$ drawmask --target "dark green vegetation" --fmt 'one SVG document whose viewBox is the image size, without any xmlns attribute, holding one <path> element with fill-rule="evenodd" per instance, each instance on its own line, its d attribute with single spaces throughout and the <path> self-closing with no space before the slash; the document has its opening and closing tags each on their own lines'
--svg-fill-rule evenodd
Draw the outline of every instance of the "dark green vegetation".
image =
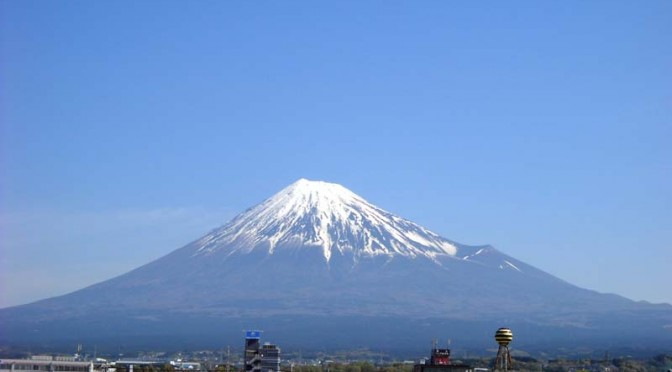
<svg viewBox="0 0 672 372">
<path fill-rule="evenodd" d="M 555 359 L 545 360 L 526 357 L 514 358 L 514 370 L 519 371 L 573 372 L 586 372 L 590 371 L 599 372 L 611 371 L 630 372 L 651 372 L 666 371 L 672 367 L 672 355 L 666 355 L 662 354 L 652 358 L 640 359 L 627 357 L 608 359 Z M 474 367 L 492 368 L 493 364 L 493 359 L 477 359 L 465 361 Z"/>
<path fill-rule="evenodd" d="M 367 361 L 357 361 L 359 362 L 345 363 L 329 363 L 324 366 L 296 366 L 293 368 L 293 372 L 323 372 L 326 368 L 330 372 L 411 372 L 414 366 L 404 364 L 396 363 L 381 365 L 375 365 Z"/>
<path fill-rule="evenodd" d="M 653 372 L 666 371 L 672 368 L 672 356 L 661 355 L 651 359 L 642 359 L 622 358 L 605 361 L 582 359 L 573 360 L 569 359 L 563 359 L 543 361 L 527 358 L 523 360 L 515 360 L 514 367 L 516 371 L 576 372 L 603 371 L 638 372 Z M 396 363 L 377 365 L 367 361 L 358 361 L 346 363 L 335 362 L 318 365 L 286 365 L 282 367 L 283 372 L 395 372 L 412 372 L 413 366 L 408 364 Z M 175 368 L 169 364 L 157 366 L 135 366 L 133 372 L 175 372 Z M 471 359 L 465 361 L 473 367 L 492 369 L 493 359 Z M 227 372 L 227 366 L 213 366 L 207 371 L 220 372 Z M 242 372 L 239 368 L 229 365 L 228 372 Z M 117 372 L 128 372 L 123 368 L 117 368 Z"/>
<path fill-rule="evenodd" d="M 645 359 L 625 358 L 617 358 L 604 360 L 586 359 L 562 359 L 542 360 L 526 357 L 514 358 L 514 371 L 578 372 L 603 372 L 607 371 L 632 372 L 653 372 L 668 371 L 672 366 L 672 355 L 659 355 L 652 358 Z M 330 361 L 314 365 L 297 365 L 283 364 L 282 372 L 412 372 L 414 365 L 405 363 L 394 363 L 375 364 L 370 361 L 363 361 L 341 362 Z M 455 362 L 459 363 L 463 362 L 474 367 L 491 369 L 495 361 L 491 358 L 481 358 L 479 359 L 466 359 Z M 174 367 L 169 364 L 157 366 L 135 366 L 133 372 L 175 372 Z M 207 371 L 220 372 L 242 372 L 237 366 L 209 365 Z M 122 368 L 117 368 L 117 372 L 128 372 Z"/>
<path fill-rule="evenodd" d="M 672 351 L 646 356 L 634 356 L 613 351 L 591 352 L 589 357 L 587 349 L 573 354 L 566 350 L 555 354 L 543 354 L 531 356 L 521 349 L 514 349 L 514 371 L 587 372 L 666 372 L 672 368 Z M 294 350 L 286 349 L 282 351 L 282 372 L 412 372 L 414 363 L 429 356 L 429 346 L 425 345 L 423 352 L 395 354 L 387 351 L 364 349 L 352 349 L 330 352 L 301 349 Z M 242 350 L 230 347 L 218 350 L 182 351 L 154 351 L 132 352 L 128 350 L 120 350 L 113 354 L 98 353 L 97 356 L 112 361 L 119 359 L 136 360 L 151 360 L 162 361 L 152 365 L 135 365 L 133 372 L 177 372 L 168 361 L 180 358 L 186 361 L 199 362 L 207 371 L 218 372 L 243 372 L 240 368 Z M 463 350 L 454 350 L 452 361 L 457 364 L 464 363 L 476 368 L 493 368 L 496 349 L 483 350 L 479 353 L 468 353 Z M 0 358 L 29 358 L 34 351 L 0 348 Z M 85 348 L 81 354 L 88 358 L 93 357 L 94 350 Z M 128 372 L 123 366 L 117 366 L 117 372 Z M 44 352 L 41 354 L 54 355 L 61 354 Z M 123 356 L 118 354 L 124 352 Z"/>
</svg>

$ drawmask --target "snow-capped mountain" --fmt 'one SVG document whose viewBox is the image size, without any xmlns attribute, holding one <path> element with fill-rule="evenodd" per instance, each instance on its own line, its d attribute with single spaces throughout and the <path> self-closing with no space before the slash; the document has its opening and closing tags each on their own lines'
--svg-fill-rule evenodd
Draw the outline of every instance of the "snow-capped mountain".
<svg viewBox="0 0 672 372">
<path fill-rule="evenodd" d="M 660 343 L 672 346 L 672 306 L 637 303 L 615 295 L 601 294 L 576 287 L 488 246 L 467 246 L 442 237 L 421 226 L 375 206 L 338 184 L 301 179 L 197 240 L 131 272 L 60 297 L 0 311 L 0 343 L 63 341 L 65 336 L 78 341 L 93 337 L 90 330 L 95 328 L 99 346 L 109 337 L 147 336 L 149 345 L 166 335 L 211 340 L 227 333 L 235 340 L 241 327 L 262 327 L 282 333 L 287 340 L 297 335 L 313 337 L 320 334 L 339 335 L 331 340 L 342 347 L 380 343 L 420 344 L 436 336 L 439 328 L 464 330 L 461 339 L 479 342 L 469 332 L 486 329 L 488 334 L 502 325 L 519 325 L 528 341 L 534 343 L 551 333 L 573 340 L 578 333 L 607 343 L 615 333 L 633 340 Z"/>
<path fill-rule="evenodd" d="M 258 250 L 269 255 L 286 250 L 306 249 L 319 251 L 324 258 L 325 263 L 329 264 L 333 256 L 351 256 L 351 264 L 355 265 L 362 259 L 377 257 L 391 259 L 396 257 L 415 258 L 426 258 L 440 265 L 443 260 L 449 258 L 466 260 L 508 269 L 520 270 L 517 265 L 502 257 L 493 260 L 488 254 L 498 254 L 493 247 L 470 247 L 448 240 L 425 228 L 373 205 L 351 191 L 338 184 L 300 179 L 263 202 L 239 215 L 230 222 L 206 235 L 194 244 L 195 256 L 205 256 L 217 254 L 230 255 L 243 254 Z"/>
<path fill-rule="evenodd" d="M 197 254 L 209 255 L 226 248 L 226 255 L 263 248 L 269 255 L 279 250 L 301 246 L 321 250 L 326 262 L 330 261 L 332 254 L 345 254 L 349 252 L 356 258 L 363 256 L 403 256 L 412 257 L 423 256 L 432 259 L 438 255 L 455 256 L 458 250 L 454 243 L 412 222 L 396 216 L 377 207 L 340 185 L 331 183 L 300 179 L 262 203 L 241 214 L 230 222 L 199 240 Z"/>
</svg>

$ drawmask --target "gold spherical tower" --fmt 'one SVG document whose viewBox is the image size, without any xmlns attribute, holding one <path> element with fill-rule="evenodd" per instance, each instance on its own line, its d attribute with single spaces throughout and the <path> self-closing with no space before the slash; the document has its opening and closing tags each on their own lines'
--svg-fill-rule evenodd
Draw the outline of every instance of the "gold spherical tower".
<svg viewBox="0 0 672 372">
<path fill-rule="evenodd" d="M 499 347 L 495 363 L 495 370 L 501 370 L 505 371 L 510 369 L 512 366 L 512 362 L 508 346 L 513 339 L 513 335 L 511 330 L 507 328 L 499 328 L 495 334 L 495 339 L 499 345 Z"/>
</svg>

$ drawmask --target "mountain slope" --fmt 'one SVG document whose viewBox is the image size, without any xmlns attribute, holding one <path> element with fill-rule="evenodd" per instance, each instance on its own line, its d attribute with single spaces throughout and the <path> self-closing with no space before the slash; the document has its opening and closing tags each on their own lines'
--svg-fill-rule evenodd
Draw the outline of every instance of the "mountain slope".
<svg viewBox="0 0 672 372">
<path fill-rule="evenodd" d="M 265 324 L 266 329 L 283 329 L 285 341 L 303 333 L 351 330 L 330 342 L 389 342 L 402 343 L 403 335 L 414 334 L 416 338 L 406 339 L 406 347 L 436 336 L 433 324 L 458 329 L 466 328 L 481 329 L 487 325 L 517 324 L 528 332 L 528 340 L 533 343 L 548 335 L 556 334 L 572 340 L 578 333 L 588 340 L 610 342 L 616 333 L 632 335 L 635 343 L 641 344 L 644 333 L 646 342 L 671 345 L 672 306 L 637 303 L 618 296 L 601 294 L 576 287 L 488 246 L 467 246 L 446 239 L 416 224 L 378 208 L 340 185 L 302 179 L 197 240 L 155 261 L 123 275 L 67 295 L 0 311 L 0 342 L 59 342 L 65 337 L 92 338 L 86 330 L 94 329 L 101 342 L 132 334 L 136 340 L 153 335 L 177 335 L 205 340 L 237 329 Z M 355 331 L 375 326 L 368 338 L 353 337 Z M 465 340 L 473 336 L 460 335 Z"/>
</svg>

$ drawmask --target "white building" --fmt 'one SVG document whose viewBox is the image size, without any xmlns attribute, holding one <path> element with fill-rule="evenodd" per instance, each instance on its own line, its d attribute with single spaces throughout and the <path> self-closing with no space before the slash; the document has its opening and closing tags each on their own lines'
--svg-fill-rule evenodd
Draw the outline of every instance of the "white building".
<svg viewBox="0 0 672 372">
<path fill-rule="evenodd" d="M 63 372 L 101 372 L 100 366 L 95 367 L 93 362 L 62 360 L 58 360 L 42 358 L 37 358 L 35 359 L 0 359 L 0 372 L 29 371 Z"/>
</svg>

